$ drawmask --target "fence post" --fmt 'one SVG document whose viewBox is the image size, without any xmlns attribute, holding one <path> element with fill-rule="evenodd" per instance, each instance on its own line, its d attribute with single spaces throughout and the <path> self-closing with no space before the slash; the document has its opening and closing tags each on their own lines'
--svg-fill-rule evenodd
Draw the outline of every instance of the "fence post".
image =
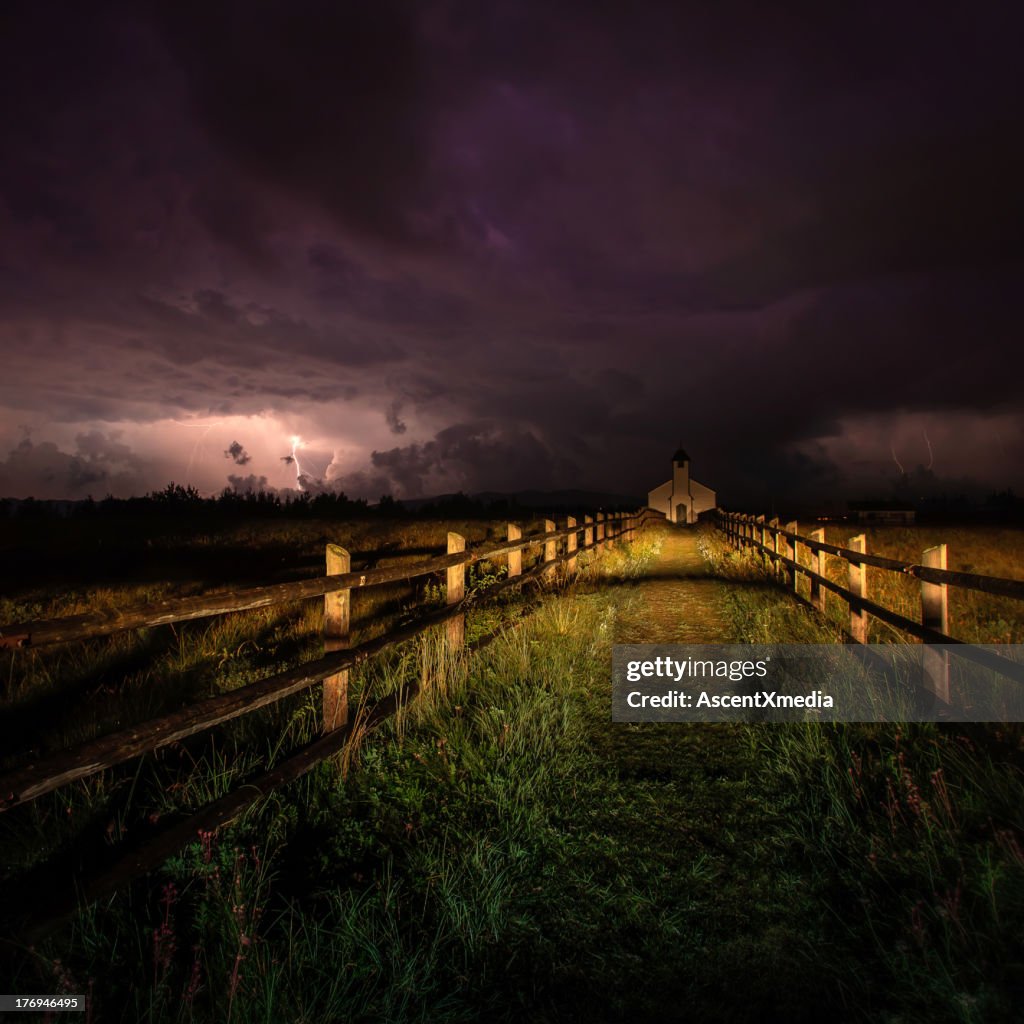
<svg viewBox="0 0 1024 1024">
<path fill-rule="evenodd" d="M 868 619 L 867 612 L 859 607 L 855 600 L 850 600 L 850 633 L 855 641 L 866 644 L 868 635 Z M 849 589 L 854 598 L 867 598 L 867 579 L 866 566 L 862 563 L 850 561 L 849 566 Z M 866 553 L 866 535 L 862 534 L 849 539 L 848 548 L 861 554 Z"/>
<path fill-rule="evenodd" d="M 756 525 L 755 529 L 756 531 L 755 535 L 760 542 L 761 546 L 758 550 L 758 552 L 762 566 L 766 563 L 767 559 L 764 548 L 767 542 L 767 537 L 765 527 L 765 517 L 763 514 L 757 516 L 755 520 Z M 757 532 L 760 536 L 756 536 Z"/>
<path fill-rule="evenodd" d="M 600 512 L 596 514 L 595 538 L 597 545 L 597 554 L 603 553 L 605 536 L 605 514 Z"/>
<path fill-rule="evenodd" d="M 449 606 L 459 603 L 465 597 L 465 563 L 447 568 L 447 579 L 446 602 Z M 465 631 L 465 613 L 460 613 L 447 621 L 447 636 L 449 647 L 453 651 L 461 649 L 464 643 Z M 448 532 L 447 554 L 464 552 L 466 544 L 465 537 L 453 532 Z"/>
<path fill-rule="evenodd" d="M 575 532 L 577 525 L 577 520 L 573 517 L 568 517 L 566 522 L 569 532 L 566 543 L 566 550 L 569 555 L 567 563 L 567 572 L 570 576 L 575 574 L 577 566 L 577 561 L 575 553 L 577 549 L 577 533 Z"/>
<path fill-rule="evenodd" d="M 350 588 L 327 593 L 324 598 L 324 653 L 343 650 L 349 646 L 350 619 Z M 348 720 L 348 692 L 349 670 L 345 669 L 325 679 L 323 683 L 322 709 L 324 732 L 330 732 L 345 725 Z M 341 575 L 351 571 L 351 556 L 347 550 L 335 544 L 327 544 L 326 549 L 326 575 Z"/>
<path fill-rule="evenodd" d="M 773 517 L 768 524 L 772 531 L 772 551 L 775 556 L 779 555 L 779 537 L 776 531 L 779 527 L 779 521 L 778 517 Z M 777 577 L 779 572 L 779 566 L 777 557 L 771 557 L 773 575 Z"/>
<path fill-rule="evenodd" d="M 787 579 L 787 584 L 792 586 L 794 592 L 799 592 L 799 575 L 796 569 L 792 567 L 786 567 Z M 785 538 L 786 544 L 786 556 L 796 563 L 798 559 L 797 544 L 796 539 Z M 785 525 L 786 531 L 794 534 L 798 533 L 798 521 L 791 521 Z"/>
<path fill-rule="evenodd" d="M 811 577 L 810 586 L 810 601 L 823 615 L 826 610 L 826 599 L 827 589 Z M 826 576 L 826 553 L 822 550 L 814 551 L 812 548 L 810 559 L 812 570 L 822 577 Z M 825 528 L 820 528 L 810 532 L 810 539 L 823 543 L 825 542 Z"/>
<path fill-rule="evenodd" d="M 948 585 L 921 581 L 921 620 L 923 625 L 943 633 L 948 633 Z M 949 675 L 949 651 L 942 649 L 938 650 L 926 642 L 923 653 L 923 673 L 925 687 L 945 703 L 950 704 Z M 941 544 L 924 550 L 922 566 L 941 569 L 947 569 L 947 544 Z"/>
<path fill-rule="evenodd" d="M 584 515 L 584 548 L 588 548 L 593 544 L 594 536 L 593 517 L 590 515 Z"/>
<path fill-rule="evenodd" d="M 546 564 L 555 562 L 557 554 L 557 542 L 553 540 L 544 542 L 543 555 L 543 560 L 545 564 L 542 575 L 546 577 L 551 574 L 553 567 Z M 555 532 L 557 528 L 555 522 L 551 520 L 545 520 L 544 525 L 545 533 L 550 533 Z"/>
<path fill-rule="evenodd" d="M 508 577 L 513 577 L 521 575 L 522 571 L 522 550 L 509 552 L 507 558 L 507 573 Z M 508 542 L 520 540 L 522 536 L 522 530 L 520 526 L 512 523 L 507 523 L 507 538 Z"/>
</svg>

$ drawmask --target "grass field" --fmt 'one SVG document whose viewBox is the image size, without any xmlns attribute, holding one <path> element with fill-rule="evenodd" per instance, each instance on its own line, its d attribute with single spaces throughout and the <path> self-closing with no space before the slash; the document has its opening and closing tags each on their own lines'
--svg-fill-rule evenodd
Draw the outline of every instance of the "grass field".
<svg viewBox="0 0 1024 1024">
<path fill-rule="evenodd" d="M 1012 1021 L 1024 991 L 1020 935 L 1024 926 L 1024 735 L 1019 728 L 836 726 L 616 726 L 608 721 L 610 653 L 615 621 L 629 611 L 630 587 L 657 551 L 658 532 L 594 565 L 569 592 L 543 594 L 540 609 L 471 658 L 449 659 L 435 637 L 411 642 L 354 673 L 353 697 L 385 695 L 409 677 L 426 680 L 423 696 L 365 740 L 174 858 L 31 949 L 16 941 L 1 947 L 9 990 L 91 992 L 95 1021 L 821 1021 Z M 248 680 L 319 653 L 320 601 L 52 651 L 5 654 L 4 757 L 21 762 L 33 745 L 54 746 Z M 107 847 L 220 795 L 317 733 L 320 708 L 312 692 L 125 768 L 58 791 L 0 817 L 3 892 L 32 889 L 40 862 Z M 704 556 L 725 576 L 748 583 L 731 591 L 729 613 L 737 640 L 831 642 L 840 634 L 765 582 L 755 559 L 728 550 L 708 531 Z M 268 565 L 293 540 L 316 574 L 324 525 L 301 523 L 287 531 L 210 538 L 209 547 L 255 543 L 251 561 Z M 12 608 L 66 609 L 98 598 L 30 590 L 7 596 Z M 400 556 L 379 526 L 341 541 L 370 559 Z M 488 633 L 521 607 L 512 600 L 504 608 L 470 614 L 469 639 Z M 378 613 L 397 618 L 419 594 L 406 593 L 360 610 L 364 631 Z M 440 548 L 449 524 L 416 524 L 405 546 Z M 98 600 L 122 601 L 146 583 L 108 583 Z M 166 589 L 186 593 L 204 580 L 184 572 Z M 499 526 L 480 522 L 462 527 L 475 540 Z"/>
<path fill-rule="evenodd" d="M 29 754 L 59 748 L 258 679 L 275 666 L 284 669 L 311 658 L 319 649 L 323 618 L 322 602 L 308 601 L 160 628 L 122 633 L 106 639 L 0 654 L 3 702 L 0 706 L 0 768 Z M 472 521 L 446 522 L 395 520 L 338 523 L 257 521 L 210 533 L 182 522 L 136 525 L 125 535 L 88 520 L 69 525 L 74 540 L 111 551 L 97 582 L 79 581 L 57 588 L 50 578 L 70 561 L 63 533 L 55 548 L 33 522 L 21 542 L 39 571 L 8 577 L 0 601 L 0 623 L 52 618 L 252 585 L 323 575 L 325 544 L 337 542 L 352 552 L 353 568 L 393 566 L 444 552 L 448 530 L 462 533 L 470 543 L 504 537 L 503 524 Z M 439 597 L 436 582 L 426 579 L 354 591 L 352 598 L 353 642 L 379 635 L 425 599 Z M 470 588 L 501 568 L 484 564 L 471 568 Z M 540 522 L 526 522 L 526 529 L 543 530 Z"/>
<path fill-rule="evenodd" d="M 1019 938 L 1024 922 L 1024 727 L 961 724 L 839 725 L 747 726 L 759 763 L 796 795 L 785 827 L 806 852 L 815 887 L 851 950 L 848 979 L 861 990 L 860 1004 L 869 1005 L 885 990 L 874 1018 L 889 1021 L 947 1020 L 964 1021 L 1015 1020 L 1024 988 L 1024 951 Z M 949 568 L 1020 577 L 1022 534 L 1011 531 L 931 531 L 899 529 L 868 533 L 868 550 L 898 558 L 919 559 L 920 548 L 943 541 L 950 544 Z M 840 642 L 842 618 L 835 608 L 827 621 L 811 614 L 773 586 L 735 588 L 731 597 L 740 639 L 751 642 Z M 1021 613 L 1011 604 L 978 593 L 959 603 L 958 636 L 980 642 L 1021 641 Z M 705 554 L 728 577 L 751 581 L 765 579 L 758 557 L 727 548 L 718 534 L 706 533 Z M 901 592 L 876 579 L 874 599 L 914 616 L 913 595 Z M 887 628 L 872 633 L 872 642 L 900 641 L 900 636 Z M 828 532 L 827 541 L 841 543 L 858 530 Z"/>
<path fill-rule="evenodd" d="M 924 549 L 943 543 L 947 544 L 947 566 L 950 570 L 1024 580 L 1024 529 L 986 526 L 875 526 L 866 528 L 853 524 L 826 524 L 826 542 L 844 546 L 852 536 L 865 532 L 868 553 L 920 563 Z M 1024 602 L 951 586 L 948 590 L 949 633 L 956 638 L 975 643 L 1024 643 Z M 867 593 L 870 599 L 920 622 L 920 582 L 904 575 L 869 566 L 867 570 Z M 871 619 L 869 642 L 904 642 L 907 638 L 892 626 Z M 847 587 L 847 562 L 827 555 L 827 572 L 831 579 Z M 829 614 L 840 623 L 847 607 L 836 594 L 827 594 Z M 809 552 L 799 545 L 800 562 L 810 566 Z M 799 531 L 805 535 L 818 524 L 803 523 Z M 801 580 L 801 592 L 807 597 L 808 583 Z"/>
</svg>

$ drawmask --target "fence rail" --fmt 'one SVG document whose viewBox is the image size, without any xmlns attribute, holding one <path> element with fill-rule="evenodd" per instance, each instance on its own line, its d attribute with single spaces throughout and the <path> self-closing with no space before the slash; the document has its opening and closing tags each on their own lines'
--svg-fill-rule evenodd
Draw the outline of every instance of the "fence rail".
<svg viewBox="0 0 1024 1024">
<path fill-rule="evenodd" d="M 815 529 L 809 536 L 801 534 L 796 520 L 781 526 L 777 517 L 767 522 L 764 516 L 730 512 L 720 508 L 715 510 L 716 524 L 735 548 L 755 550 L 784 573 L 784 584 L 799 597 L 798 582 L 800 574 L 810 580 L 810 603 L 820 611 L 825 612 L 825 591 L 832 591 L 847 603 L 849 610 L 849 634 L 855 642 L 867 643 L 868 616 L 873 616 L 935 648 L 925 653 L 925 683 L 934 695 L 949 704 L 950 696 L 947 650 L 955 650 L 957 654 L 1020 682 L 1024 682 L 1024 666 L 990 651 L 980 649 L 948 634 L 948 590 L 950 586 L 1024 601 L 1024 581 L 1020 580 L 947 570 L 947 548 L 944 543 L 924 550 L 921 564 L 867 553 L 865 533 L 850 539 L 848 548 L 826 543 L 824 529 Z M 869 566 L 910 577 L 921 581 L 921 616 L 917 621 L 869 599 L 865 568 Z M 848 564 L 848 586 L 840 585 L 826 575 L 825 555 L 837 556 Z M 813 555 L 814 568 L 799 562 L 798 545 L 804 545 Z"/>
<path fill-rule="evenodd" d="M 288 583 L 260 586 L 213 594 L 159 601 L 126 609 L 113 609 L 42 621 L 23 622 L 0 627 L 0 648 L 49 645 L 99 637 L 131 629 L 157 626 L 234 612 L 253 610 L 291 601 L 320 597 L 336 592 L 404 581 L 533 548 L 545 543 L 553 544 L 579 534 L 586 527 L 577 526 L 535 536 L 478 546 L 470 550 L 453 552 L 409 565 L 327 575 Z M 639 513 L 627 520 L 616 514 L 606 519 L 599 513 L 598 522 L 616 528 L 639 517 Z"/>
<path fill-rule="evenodd" d="M 568 579 L 578 571 L 580 555 L 598 555 L 616 543 L 633 540 L 637 532 L 655 513 L 645 511 L 586 516 L 581 524 L 569 517 L 562 529 L 545 519 L 543 532 L 524 536 L 520 525 L 507 523 L 507 540 L 466 547 L 465 538 L 450 532 L 446 554 L 408 565 L 352 573 L 348 551 L 334 544 L 326 546 L 326 575 L 303 581 L 151 603 L 132 608 L 15 624 L 0 629 L 0 648 L 38 647 L 106 636 L 122 631 L 251 610 L 291 601 L 324 597 L 323 656 L 241 687 L 27 763 L 0 775 L 0 813 L 58 789 L 232 720 L 323 683 L 323 734 L 277 765 L 185 819 L 165 828 L 139 848 L 130 850 L 102 875 L 78 881 L 77 895 L 93 899 L 153 867 L 204 830 L 221 826 L 280 784 L 300 776 L 326 758 L 342 750 L 353 729 L 348 715 L 348 677 L 350 670 L 387 649 L 434 628 L 443 627 L 449 649 L 465 648 L 465 612 L 471 606 L 530 582 L 554 577 L 561 570 Z M 350 597 L 352 589 L 373 587 L 439 573 L 446 573 L 446 605 L 423 614 L 414 622 L 354 646 L 350 645 Z M 465 569 L 476 562 L 503 557 L 507 563 L 507 577 L 466 596 Z M 361 730 L 378 725 L 419 690 L 416 683 L 372 706 L 358 722 Z M 37 933 L 74 909 L 75 897 L 65 894 L 61 912 L 40 916 Z M 523 552 L 540 549 L 540 560 L 523 572 Z"/>
</svg>

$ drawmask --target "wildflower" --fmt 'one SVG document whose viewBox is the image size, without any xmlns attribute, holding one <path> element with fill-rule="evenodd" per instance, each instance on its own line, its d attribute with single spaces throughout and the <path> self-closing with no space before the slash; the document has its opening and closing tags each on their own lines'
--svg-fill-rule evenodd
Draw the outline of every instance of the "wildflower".
<svg viewBox="0 0 1024 1024">
<path fill-rule="evenodd" d="M 198 833 L 201 845 L 203 858 L 204 863 L 209 863 L 212 858 L 212 843 L 214 834 L 213 831 L 200 829 Z"/>
<path fill-rule="evenodd" d="M 63 964 L 61 959 L 55 959 L 52 963 L 52 969 L 54 978 L 59 992 L 64 993 L 75 993 L 78 989 L 77 984 L 70 972 Z"/>
<path fill-rule="evenodd" d="M 201 948 L 198 944 L 193 947 L 193 960 L 188 982 L 184 991 L 183 996 L 186 1005 L 191 1006 L 202 985 L 201 967 L 199 959 Z"/>
<path fill-rule="evenodd" d="M 162 923 L 154 930 L 153 941 L 153 957 L 154 983 L 159 986 L 164 979 L 172 964 L 176 950 L 176 943 L 173 930 L 167 923 Z"/>
</svg>

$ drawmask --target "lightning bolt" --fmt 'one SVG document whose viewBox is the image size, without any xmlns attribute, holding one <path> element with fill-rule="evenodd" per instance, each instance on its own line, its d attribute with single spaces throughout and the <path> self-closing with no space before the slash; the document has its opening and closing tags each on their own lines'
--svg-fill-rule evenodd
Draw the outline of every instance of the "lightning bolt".
<svg viewBox="0 0 1024 1024">
<path fill-rule="evenodd" d="M 929 462 L 926 468 L 928 470 L 932 469 L 934 462 L 934 456 L 931 443 L 927 433 L 927 429 L 923 428 L 924 439 L 928 448 L 929 454 Z"/>
<path fill-rule="evenodd" d="M 890 445 L 892 457 L 897 466 L 899 471 L 901 475 L 905 475 L 905 471 L 904 468 L 897 458 L 894 445 L 891 441 Z"/>
<path fill-rule="evenodd" d="M 295 467 L 296 477 L 296 484 L 301 490 L 300 478 L 302 474 L 301 468 L 298 456 L 298 452 L 303 445 L 301 438 L 294 434 L 291 438 L 291 450 L 290 455 Z"/>
<path fill-rule="evenodd" d="M 175 425 L 184 427 L 201 428 L 202 432 L 194 444 L 189 458 L 185 472 L 186 477 L 191 475 L 197 457 L 200 453 L 201 447 L 205 455 L 205 441 L 211 429 L 216 425 L 214 421 L 206 424 L 185 422 L 174 420 Z"/>
</svg>

